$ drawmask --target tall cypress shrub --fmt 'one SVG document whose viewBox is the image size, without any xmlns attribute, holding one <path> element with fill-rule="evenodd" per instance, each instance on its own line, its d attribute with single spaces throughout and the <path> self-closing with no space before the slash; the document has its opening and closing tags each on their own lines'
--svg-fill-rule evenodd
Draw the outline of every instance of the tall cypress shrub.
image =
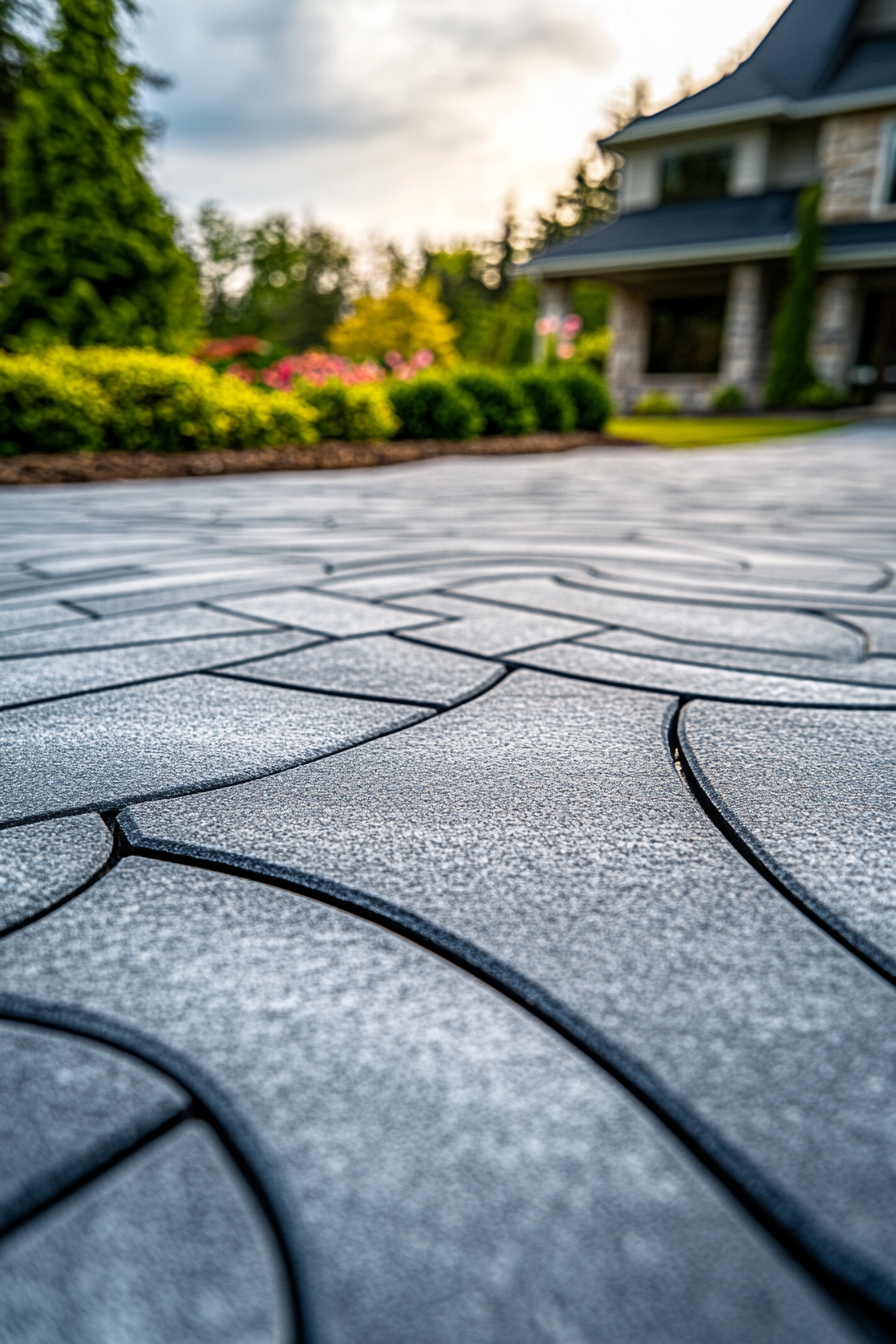
<svg viewBox="0 0 896 1344">
<path fill-rule="evenodd" d="M 31 44 L 22 36 L 18 21 L 35 17 L 27 0 L 0 0 L 0 270 L 5 276 L 4 236 L 9 213 L 5 189 L 5 168 L 7 161 L 7 141 L 16 110 L 18 96 L 22 81 L 33 54 Z"/>
<path fill-rule="evenodd" d="M 815 309 L 817 265 L 822 244 L 822 233 L 819 217 L 821 185 L 814 185 L 804 189 L 799 198 L 799 237 L 790 259 L 790 277 L 774 327 L 769 375 L 765 391 L 766 406 L 785 407 L 795 405 L 801 392 L 817 380 L 810 358 L 810 345 Z"/>
<path fill-rule="evenodd" d="M 9 215 L 5 244 L 9 281 L 0 292 L 0 340 L 11 350 L 56 343 L 152 346 L 165 350 L 186 349 L 194 338 L 200 321 L 194 262 L 176 245 L 176 223 L 146 178 L 146 148 L 151 129 L 137 102 L 144 72 L 125 60 L 116 0 L 58 0 L 58 14 L 46 49 L 22 88 L 8 138 L 8 161 L 4 176 Z"/>
</svg>

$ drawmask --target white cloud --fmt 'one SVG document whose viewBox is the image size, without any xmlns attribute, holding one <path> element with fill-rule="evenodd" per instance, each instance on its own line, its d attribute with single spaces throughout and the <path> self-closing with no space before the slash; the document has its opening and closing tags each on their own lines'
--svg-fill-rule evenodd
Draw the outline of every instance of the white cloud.
<svg viewBox="0 0 896 1344">
<path fill-rule="evenodd" d="M 144 61 L 173 75 L 176 88 L 153 102 L 169 125 L 157 158 L 157 178 L 181 210 L 216 196 L 246 216 L 278 208 L 312 213 L 356 235 L 372 226 L 402 236 L 476 234 L 493 227 L 507 192 L 514 192 L 526 210 L 548 198 L 595 127 L 612 90 L 645 73 L 660 94 L 670 94 L 685 67 L 698 76 L 767 17 L 771 0 L 681 0 L 673 7 L 665 0 L 408 0 L 158 0 L 141 27 L 137 46 Z"/>
</svg>

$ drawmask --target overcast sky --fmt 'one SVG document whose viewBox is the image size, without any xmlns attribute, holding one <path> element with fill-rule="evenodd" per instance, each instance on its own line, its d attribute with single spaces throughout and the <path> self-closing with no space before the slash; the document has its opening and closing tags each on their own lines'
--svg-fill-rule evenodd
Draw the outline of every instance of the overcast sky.
<svg viewBox="0 0 896 1344">
<path fill-rule="evenodd" d="M 143 62 L 171 76 L 175 88 L 152 99 L 168 126 L 156 156 L 156 179 L 178 210 L 188 215 L 202 199 L 216 198 L 247 220 L 278 209 L 330 223 L 357 241 L 373 231 L 407 240 L 422 234 L 442 240 L 491 233 L 509 192 L 524 213 L 548 201 L 593 131 L 605 123 L 605 107 L 615 93 L 645 75 L 658 98 L 671 98 L 684 71 L 704 79 L 728 52 L 763 27 L 785 6 L 770 0 L 434 0 L 149 0 L 138 30 L 138 51 Z"/>
</svg>

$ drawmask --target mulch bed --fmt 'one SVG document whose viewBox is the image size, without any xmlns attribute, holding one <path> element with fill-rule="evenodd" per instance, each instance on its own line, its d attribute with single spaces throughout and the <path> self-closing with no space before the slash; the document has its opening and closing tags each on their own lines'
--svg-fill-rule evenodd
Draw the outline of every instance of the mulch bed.
<svg viewBox="0 0 896 1344">
<path fill-rule="evenodd" d="M 354 443 L 327 440 L 311 447 L 208 450 L 180 453 L 135 452 L 28 454 L 0 460 L 0 485 L 29 485 L 252 473 L 269 471 L 335 469 L 378 466 L 452 455 L 510 455 L 560 452 L 584 446 L 631 447 L 649 446 L 603 433 L 543 433 L 514 437 L 489 437 L 460 442 L 407 440 Z"/>
</svg>

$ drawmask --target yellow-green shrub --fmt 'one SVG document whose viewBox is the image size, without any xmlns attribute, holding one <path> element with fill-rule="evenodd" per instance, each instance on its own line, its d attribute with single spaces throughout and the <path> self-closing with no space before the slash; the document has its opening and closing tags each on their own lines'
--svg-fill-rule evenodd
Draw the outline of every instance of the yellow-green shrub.
<svg viewBox="0 0 896 1344">
<path fill-rule="evenodd" d="M 391 439 L 399 429 L 400 422 L 392 407 L 387 390 L 381 382 L 360 383 L 347 386 L 337 378 L 332 378 L 319 385 L 298 379 L 294 384 L 295 392 L 318 412 L 317 430 L 322 438 L 358 441 Z"/>
<path fill-rule="evenodd" d="M 59 347 L 50 350 L 43 356 L 47 364 L 71 377 L 91 379 L 105 394 L 111 407 L 105 425 L 105 447 L 131 451 L 143 449 L 162 451 L 219 448 L 242 448 L 316 442 L 316 412 L 298 397 L 287 393 L 262 391 L 186 357 L 164 355 L 155 351 L 97 346 L 80 350 Z"/>
<path fill-rule="evenodd" d="M 105 426 L 112 410 L 108 399 L 95 381 L 48 363 L 38 355 L 0 356 L 0 452 L 7 454 L 36 451 L 53 452 L 83 448 L 95 450 L 104 446 Z"/>
</svg>

